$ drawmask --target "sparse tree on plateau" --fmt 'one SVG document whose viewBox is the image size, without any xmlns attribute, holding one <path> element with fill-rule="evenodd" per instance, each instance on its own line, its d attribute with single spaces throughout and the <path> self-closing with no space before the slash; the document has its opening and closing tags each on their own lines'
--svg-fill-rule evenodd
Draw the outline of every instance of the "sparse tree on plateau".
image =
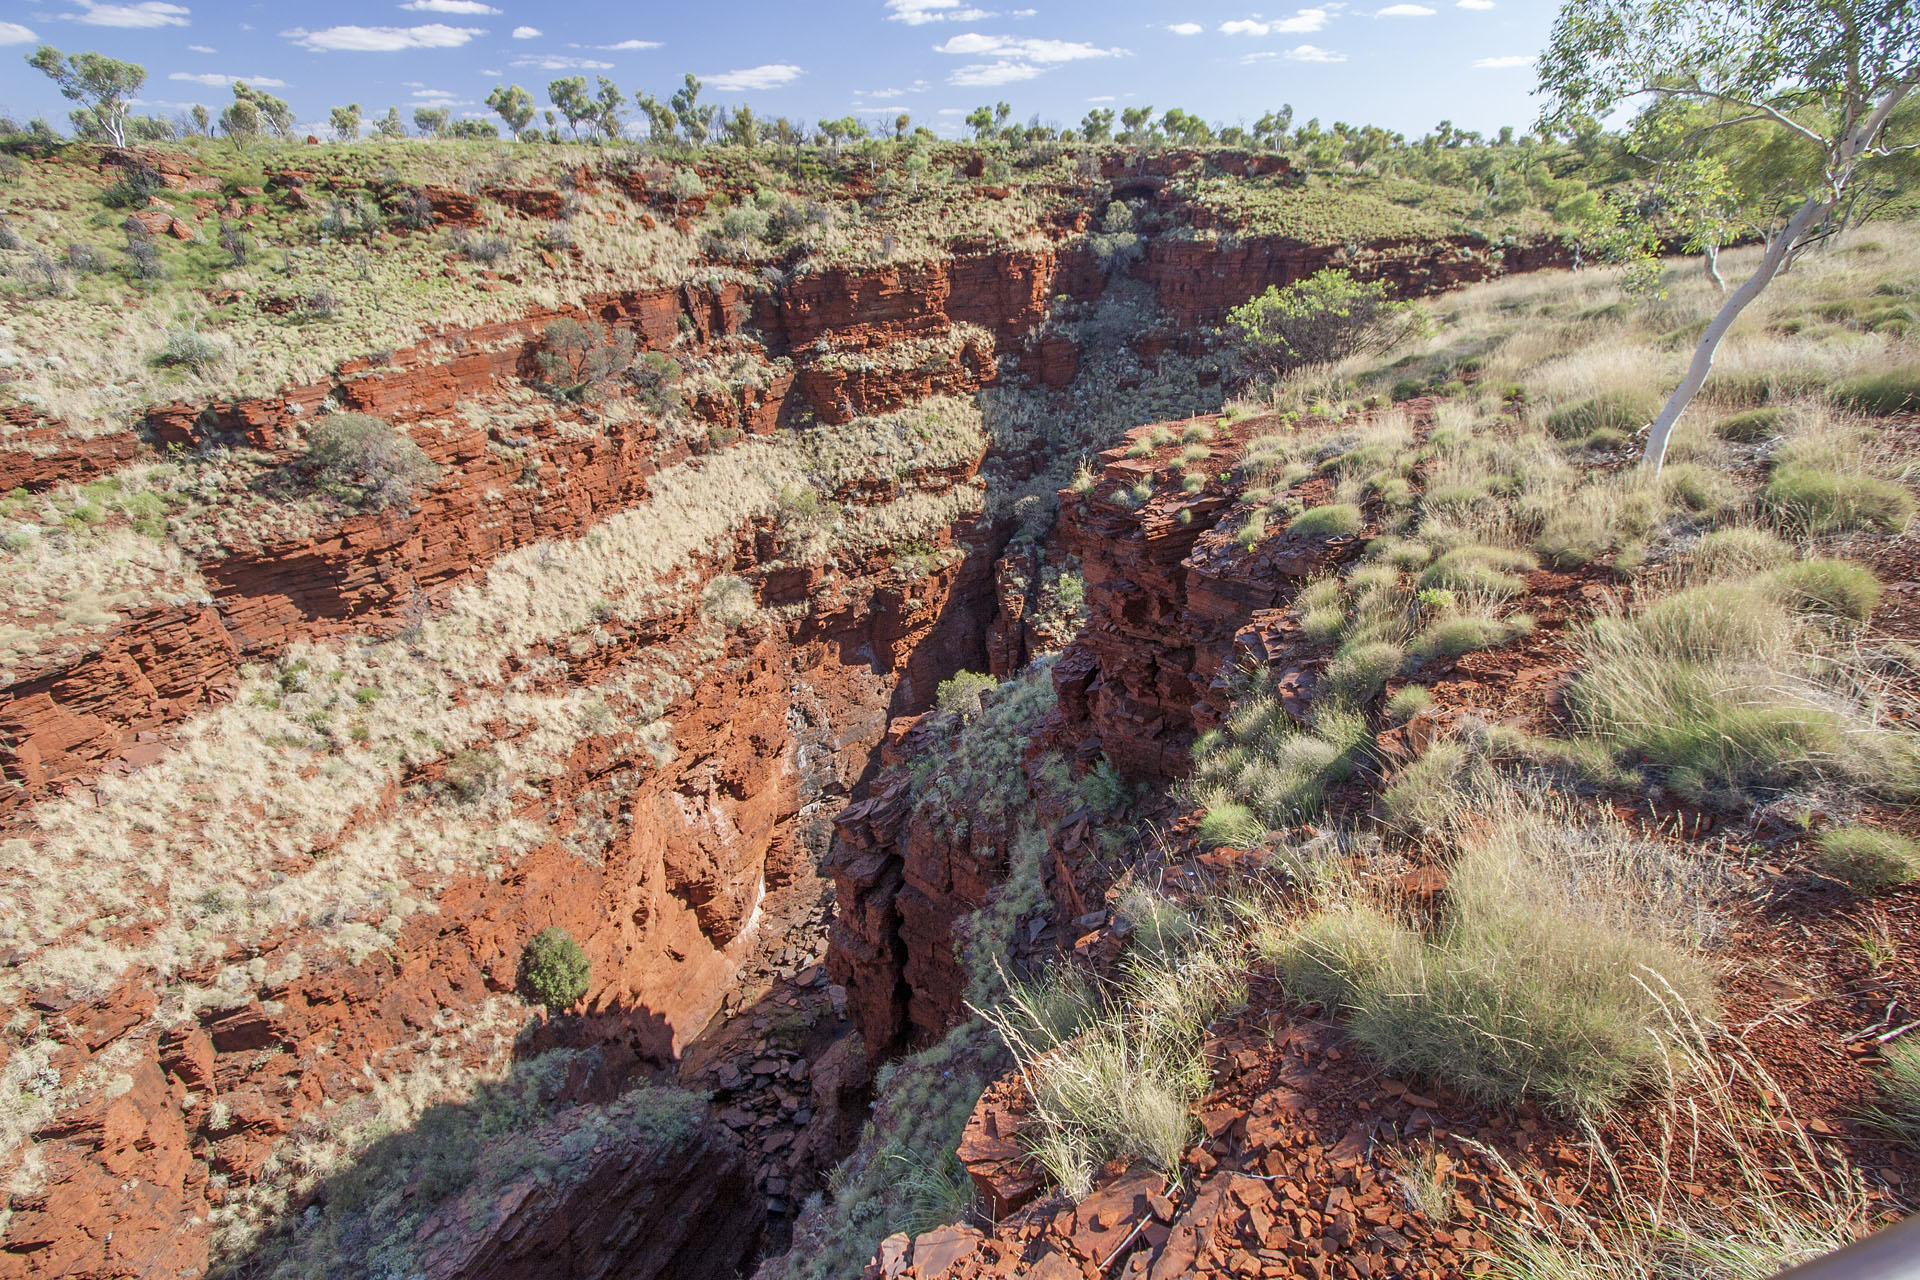
<svg viewBox="0 0 1920 1280">
<path fill-rule="evenodd" d="M 657 144 L 671 143 L 675 139 L 676 118 L 670 106 L 662 103 L 650 94 L 642 91 L 636 93 L 636 103 L 648 120 L 650 140 Z"/>
<path fill-rule="evenodd" d="M 330 112 L 330 125 L 337 140 L 343 142 L 351 142 L 359 139 L 362 120 L 361 109 L 357 103 L 342 107 L 333 107 Z"/>
<path fill-rule="evenodd" d="M 530 93 L 519 85 L 507 86 L 501 85 L 492 90 L 486 99 L 486 105 L 498 114 L 511 133 L 517 138 L 531 125 L 535 114 L 535 108 Z"/>
<path fill-rule="evenodd" d="M 191 117 L 194 128 L 202 136 L 211 136 L 212 128 L 212 121 L 210 113 L 207 107 L 201 104 L 195 104 L 191 110 Z"/>
<path fill-rule="evenodd" d="M 985 141 L 993 130 L 994 124 L 991 108 L 980 106 L 971 111 L 965 118 L 965 123 L 975 131 L 976 140 Z"/>
<path fill-rule="evenodd" d="M 697 147 L 704 145 L 709 136 L 715 111 L 714 105 L 701 105 L 698 100 L 703 84 L 691 73 L 685 73 L 683 87 L 673 94 L 671 105 L 675 115 L 690 142 Z"/>
<path fill-rule="evenodd" d="M 1153 106 L 1123 108 L 1121 118 L 1124 129 L 1122 140 L 1132 142 L 1138 142 L 1143 140 L 1147 131 L 1152 130 Z"/>
<path fill-rule="evenodd" d="M 911 117 L 909 113 L 903 112 L 897 115 L 893 123 L 895 141 L 903 140 L 911 124 Z"/>
<path fill-rule="evenodd" d="M 449 130 L 450 111 L 444 108 L 417 108 L 413 114 L 413 122 L 416 130 L 422 137 L 444 138 Z"/>
<path fill-rule="evenodd" d="M 548 86 L 549 97 L 553 105 L 566 120 L 571 134 L 577 139 L 579 123 L 593 117 L 596 110 L 595 104 L 589 95 L 585 78 L 581 76 L 555 79 Z"/>
<path fill-rule="evenodd" d="M 286 101 L 261 90 L 254 89 L 243 81 L 236 81 L 232 87 L 236 104 L 244 103 L 251 107 L 259 124 L 263 125 L 277 137 L 291 138 L 294 127 L 294 113 Z"/>
<path fill-rule="evenodd" d="M 1920 82 L 1920 7 L 1907 0 L 1568 0 L 1538 66 L 1548 125 L 1587 115 L 1603 116 L 1622 101 L 1642 95 L 1687 102 L 1718 113 L 1719 128 L 1700 133 L 1702 149 L 1717 146 L 1722 129 L 1762 125 L 1804 157 L 1798 200 L 1784 206 L 1753 275 L 1730 294 L 1704 331 L 1686 374 L 1649 430 L 1642 466 L 1658 472 L 1674 425 L 1709 375 L 1718 345 L 1731 324 L 1798 252 L 1846 225 L 1864 179 L 1891 157 L 1917 148 L 1910 112 L 1902 128 L 1890 130 L 1890 120 Z"/>
<path fill-rule="evenodd" d="M 27 63 L 52 79 L 62 96 L 79 103 L 115 146 L 124 146 L 128 108 L 132 97 L 144 84 L 146 73 L 144 67 L 90 51 L 67 55 L 48 45 L 42 45 L 26 59 Z"/>
<path fill-rule="evenodd" d="M 1089 111 L 1081 121 L 1080 131 L 1083 138 L 1090 143 L 1107 142 L 1111 137 L 1115 114 L 1111 108 L 1097 108 Z"/>
<path fill-rule="evenodd" d="M 751 109 L 750 105 L 743 104 L 731 114 L 726 123 L 726 132 L 731 141 L 740 146 L 750 150 L 758 144 L 760 133 L 760 124 Z"/>
<path fill-rule="evenodd" d="M 624 94 L 614 82 L 605 77 L 597 77 L 597 92 L 594 102 L 593 123 L 603 139 L 610 142 L 619 138 L 623 124 L 625 99 Z"/>
<path fill-rule="evenodd" d="M 383 140 L 401 139 L 406 136 L 404 126 L 397 107 L 390 107 L 388 111 L 374 123 L 374 135 Z"/>
</svg>

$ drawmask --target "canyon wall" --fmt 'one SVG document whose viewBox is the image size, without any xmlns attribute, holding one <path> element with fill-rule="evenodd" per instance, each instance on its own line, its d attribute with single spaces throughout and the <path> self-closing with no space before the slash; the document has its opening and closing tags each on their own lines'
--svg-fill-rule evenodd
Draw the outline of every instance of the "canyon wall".
<svg viewBox="0 0 1920 1280">
<path fill-rule="evenodd" d="M 998 568 L 1013 522 L 976 520 L 985 441 L 961 458 L 845 468 L 825 499 L 866 534 L 823 558 L 800 552 L 807 536 L 762 501 L 660 575 L 674 584 L 659 607 L 596 606 L 583 623 L 517 639 L 441 697 L 445 715 L 485 713 L 458 749 L 421 742 L 318 834 L 263 843 L 257 895 L 300 884 L 339 907 L 235 908 L 205 867 L 191 902 L 42 922 L 8 954 L 4 990 L 16 1014 L 0 1056 L 41 1098 L 13 1153 L 1 1276 L 197 1274 L 208 1266 L 211 1233 L 275 1211 L 248 1188 L 296 1181 L 288 1156 L 324 1139 L 335 1109 L 371 1106 L 410 1071 L 494 1071 L 528 1029 L 512 993 L 524 939 L 551 924 L 581 939 L 594 973 L 573 1030 L 607 1054 L 609 1080 L 642 1081 L 707 1023 L 755 935 L 763 901 L 825 842 L 819 819 L 845 796 L 835 972 L 873 1049 L 934 1034 L 959 1014 L 950 922 L 980 904 L 1009 855 L 1004 832 L 965 845 L 914 834 L 887 791 L 862 792 L 891 719 L 926 707 L 937 682 L 959 668 L 1010 669 L 1030 647 Z M 648 349 L 753 359 L 771 372 L 734 396 L 695 399 L 699 429 L 669 436 L 644 419 L 596 426 L 566 407 L 526 405 L 534 336 L 554 315 L 452 334 L 268 399 L 156 409 L 142 435 L 80 438 L 49 425 L 0 448 L 0 475 L 31 491 L 83 480 L 173 444 L 246 446 L 284 470 L 297 467 L 297 429 L 324 401 L 381 415 L 410 432 L 441 472 L 411 508 L 327 519 L 295 538 L 230 537 L 198 561 L 204 597 L 132 608 L 59 654 L 13 668 L 0 707 L 0 821 L 13 883 L 178 772 L 177 803 L 221 805 L 220 829 L 274 824 L 274 775 L 231 777 L 238 799 L 196 779 L 214 726 L 320 694 L 302 647 L 330 641 L 367 684 L 375 718 L 405 692 L 364 675 L 370 667 L 458 673 L 466 660 L 435 639 L 438 620 L 545 547 L 573 547 L 551 585 L 592 596 L 586 547 L 633 537 L 635 512 L 670 526 L 704 481 L 784 475 L 774 446 L 834 448 L 839 428 L 933 395 L 966 394 L 1020 371 L 1040 385 L 1065 385 L 1079 364 L 1072 343 L 1040 330 L 1054 297 L 1091 301 L 1105 281 L 1085 251 L 1063 248 L 820 273 L 757 292 L 733 285 L 607 296 L 574 314 L 630 328 Z M 1209 511 L 1180 527 L 1156 507 L 1128 515 L 1066 498 L 1068 543 L 1085 565 L 1094 621 L 1054 670 L 1062 705 L 1054 742 L 1083 768 L 1101 753 L 1134 774 L 1173 774 L 1234 627 L 1193 588 L 1206 573 L 1189 562 Z M 583 1257 L 593 1243 L 554 1221 L 615 1222 L 629 1205 L 678 1206 L 653 1157 L 632 1147 L 597 1151 L 580 1201 L 504 1205 L 484 1241 L 448 1245 L 425 1226 L 416 1241 L 455 1274 L 532 1275 L 551 1252 Z M 1327 261 L 1323 251 L 1241 244 L 1216 263 L 1187 241 L 1154 246 L 1141 271 L 1171 315 L 1188 324 Z M 713 1234 L 753 1238 L 759 1224 L 723 1135 L 702 1136 L 688 1164 L 714 1192 Z M 1497 269 L 1484 251 L 1401 246 L 1404 285 L 1417 292 Z M 1086 909 L 1071 821 L 1050 852 L 1049 890 L 1068 920 Z M 722 1274 L 736 1264 L 688 1243 L 650 1272 L 577 1266 L 581 1274 Z M 158 875 L 157 898 L 180 892 L 139 857 L 151 829 L 115 830 L 108 873 Z M 354 744 L 334 741 L 285 778 L 304 785 L 357 765 Z M 398 831 L 418 849 L 363 873 L 355 860 Z M 742 582 L 752 617 L 725 621 L 710 592 Z M 1206 589 L 1239 609 L 1252 582 L 1222 579 Z M 485 615 L 473 635 L 518 634 L 514 617 Z M 198 860 L 190 838 L 150 857 Z M 56 958 L 86 954 L 86 976 L 66 976 Z"/>
</svg>

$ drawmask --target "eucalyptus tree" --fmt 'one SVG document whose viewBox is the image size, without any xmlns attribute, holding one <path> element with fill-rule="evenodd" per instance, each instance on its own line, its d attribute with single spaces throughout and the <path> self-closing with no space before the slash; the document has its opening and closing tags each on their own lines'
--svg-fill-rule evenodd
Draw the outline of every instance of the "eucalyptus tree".
<svg viewBox="0 0 1920 1280">
<path fill-rule="evenodd" d="M 1642 466 L 1658 472 L 1674 426 L 1710 373 L 1717 347 L 1733 322 L 1797 254 L 1844 226 L 1857 209 L 1857 194 L 1875 166 L 1914 148 L 1912 113 L 1895 114 L 1920 82 L 1920 8 L 1910 0 L 1569 0 L 1558 16 L 1549 47 L 1538 63 L 1540 90 L 1547 98 L 1546 124 L 1604 115 L 1621 104 L 1643 99 L 1685 102 L 1713 114 L 1712 128 L 1700 131 L 1698 146 L 1711 155 L 1727 130 L 1757 126 L 1774 134 L 1800 160 L 1797 199 L 1784 202 L 1769 223 L 1763 255 L 1751 276 L 1729 294 L 1699 340 L 1686 374 L 1650 428 Z"/>
<path fill-rule="evenodd" d="M 90 51 L 68 55 L 49 45 L 43 45 L 25 59 L 28 64 L 49 77 L 63 96 L 81 104 L 93 122 L 115 146 L 124 146 L 129 105 L 147 78 L 144 67 Z"/>
</svg>

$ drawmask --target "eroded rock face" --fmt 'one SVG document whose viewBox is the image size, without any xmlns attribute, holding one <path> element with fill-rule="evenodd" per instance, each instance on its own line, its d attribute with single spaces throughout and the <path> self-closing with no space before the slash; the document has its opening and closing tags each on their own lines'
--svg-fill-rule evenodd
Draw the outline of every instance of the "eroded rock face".
<svg viewBox="0 0 1920 1280">
<path fill-rule="evenodd" d="M 188 973 L 127 972 L 103 994 L 26 990 L 1 1058 L 39 1044 L 57 1082 L 95 1081 L 33 1124 L 32 1169 L 14 1182 L 0 1276 L 193 1276 L 209 1265 L 208 1217 L 264 1174 L 295 1133 L 434 1052 L 469 1070 L 499 1056 L 492 1042 L 448 1043 L 442 1021 L 476 1015 L 512 990 L 525 938 L 551 924 L 580 939 L 595 974 L 577 1026 L 623 1068 L 674 1056 L 715 1012 L 756 928 L 761 896 L 822 845 L 826 818 L 857 790 L 893 717 L 925 708 L 938 681 L 959 668 L 1012 670 L 1034 643 L 999 564 L 1007 528 L 943 534 L 954 554 L 908 582 L 883 553 L 830 569 L 792 563 L 778 530 L 764 520 L 691 572 L 698 581 L 738 575 L 761 607 L 790 609 L 781 622 L 713 644 L 693 609 L 604 628 L 540 687 L 591 694 L 627 712 L 617 681 L 642 653 L 666 653 L 695 675 L 656 713 L 674 726 L 672 759 L 638 766 L 635 733 L 617 721 L 572 740 L 558 769 L 514 811 L 546 836 L 498 868 L 463 867 L 393 887 L 426 903 L 368 953 L 301 924 L 271 929 Z M 1004 356 L 1050 387 L 1073 379 L 1078 352 L 1056 335 L 1028 341 L 1053 297 L 1091 298 L 1103 281 L 1084 252 L 967 253 L 941 264 L 806 276 L 777 294 L 726 287 L 612 294 L 575 314 L 624 325 L 657 350 L 688 328 L 700 345 L 795 360 L 751 396 L 695 404 L 713 439 L 667 445 L 645 424 L 578 433 L 563 413 L 527 427 L 486 422 L 517 387 L 546 314 L 452 336 L 269 399 L 154 411 L 145 427 L 153 442 L 239 441 L 293 463 L 301 420 L 327 398 L 409 427 L 469 406 L 485 425 L 413 432 L 442 475 L 411 509 L 341 518 L 297 539 L 236 541 L 201 563 L 210 598 L 132 611 L 69 657 L 13 668 L 0 703 L 0 835 L 32 835 L 33 805 L 62 796 L 84 801 L 101 771 L 133 772 L 164 756 L 173 728 L 232 699 L 243 663 L 273 660 L 298 640 L 399 634 L 508 552 L 548 539 L 576 539 L 647 499 L 661 469 L 799 418 L 834 424 L 935 393 L 969 392 L 999 377 Z M 673 1151 L 622 1140 L 591 1149 L 585 1178 L 561 1190 L 510 1178 L 463 1209 L 492 1225 L 467 1237 L 451 1217 L 432 1233 L 433 1275 L 532 1276 L 559 1257 L 580 1276 L 722 1275 L 759 1228 L 749 1209 L 714 1230 L 634 1235 L 634 1222 L 698 1222 L 700 1204 L 732 1205 L 743 1158 L 724 1133 L 704 1129 Z M 1069 498 L 1070 538 L 1100 599 L 1088 636 L 1056 668 L 1068 741 L 1140 773 L 1175 769 L 1222 638 L 1201 626 L 1188 558 L 1210 513 L 1174 528 L 1164 514 L 1076 511 Z M 940 1031 L 960 1012 L 952 921 L 980 905 L 1008 859 L 1004 840 L 957 842 L 911 827 L 883 791 L 848 812 L 834 973 L 870 1046 Z M 144 454 L 123 436 L 69 439 L 54 425 L 0 447 L 0 484 L 41 488 L 98 474 Z M 829 368 L 805 353 L 817 343 L 881 351 L 964 323 L 985 331 L 938 364 Z M 348 822 L 332 846 L 288 855 L 290 873 L 415 801 L 409 789 L 445 783 L 447 760 L 418 764 Z M 1188 296 L 1171 266 L 1154 283 L 1193 316 L 1271 276 L 1325 265 L 1295 254 Z M 917 484 L 948 487 L 977 475 L 980 459 L 889 479 L 843 500 L 874 504 Z M 213 988 L 238 972 L 245 982 L 189 1014 L 155 1011 L 168 984 Z M 1069 824 L 1053 850 L 1058 918 L 1080 914 Z M 489 746 L 511 746 L 522 729 L 502 722 Z"/>
</svg>

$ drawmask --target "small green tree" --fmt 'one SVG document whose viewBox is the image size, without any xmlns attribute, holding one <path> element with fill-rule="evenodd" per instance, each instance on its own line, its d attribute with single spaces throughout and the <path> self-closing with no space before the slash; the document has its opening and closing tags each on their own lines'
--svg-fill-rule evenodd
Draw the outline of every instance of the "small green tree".
<svg viewBox="0 0 1920 1280">
<path fill-rule="evenodd" d="M 556 1014 L 578 1003 L 587 994 L 592 966 L 583 950 L 568 931 L 554 925 L 537 932 L 524 948 L 520 968 L 520 986 L 531 999 Z"/>
<path fill-rule="evenodd" d="M 345 143 L 357 141 L 360 136 L 362 121 L 362 112 L 359 104 L 355 103 L 342 107 L 333 107 L 330 111 L 330 126 L 337 141 Z"/>
<path fill-rule="evenodd" d="M 42 45 L 26 59 L 27 63 L 52 79 L 62 96 L 79 103 L 115 146 L 124 146 L 128 109 L 131 100 L 145 82 L 145 67 L 89 51 L 66 55 L 50 45 Z"/>
<path fill-rule="evenodd" d="M 384 140 L 402 139 L 406 136 L 405 128 L 397 107 L 390 106 L 389 110 L 373 124 L 374 137 Z"/>
<path fill-rule="evenodd" d="M 449 130 L 450 110 L 443 108 L 417 108 L 413 113 L 413 123 L 420 136 L 438 138 L 447 136 Z"/>
<path fill-rule="evenodd" d="M 497 85 L 485 99 L 486 105 L 498 114 L 509 130 L 516 138 L 520 137 L 533 121 L 535 114 L 535 107 L 529 92 L 517 84 L 511 86 Z"/>
<path fill-rule="evenodd" d="M 650 94 L 642 91 L 635 94 L 636 102 L 648 121 L 650 141 L 656 144 L 670 144 L 676 140 L 676 119 L 671 107 L 655 98 Z"/>
<path fill-rule="evenodd" d="M 1110 140 L 1115 116 L 1114 110 L 1110 108 L 1095 108 L 1086 113 L 1081 124 L 1080 134 L 1088 143 L 1101 143 Z"/>
<path fill-rule="evenodd" d="M 317 484 L 352 504 L 379 510 L 409 504 L 417 488 L 433 483 L 440 471 L 414 441 L 382 419 L 359 413 L 341 413 L 328 416 L 310 431 L 306 459 Z"/>
<path fill-rule="evenodd" d="M 1229 313 L 1228 319 L 1235 332 L 1240 360 L 1250 373 L 1272 377 L 1297 366 L 1335 361 L 1357 353 L 1383 350 L 1421 330 L 1426 316 L 1408 302 L 1392 300 L 1383 281 L 1358 281 L 1344 271 L 1326 269 L 1284 288 L 1274 286 Z"/>
<path fill-rule="evenodd" d="M 708 139 L 716 109 L 715 105 L 699 103 L 702 84 L 692 73 L 685 73 L 683 87 L 672 95 L 671 107 L 688 140 L 696 147 L 703 146 Z"/>
<path fill-rule="evenodd" d="M 604 141 L 612 142 L 620 137 L 624 119 L 625 95 L 614 82 L 605 77 L 597 77 L 597 93 L 593 103 L 592 122 L 595 129 Z"/>
<path fill-rule="evenodd" d="M 627 330 L 610 330 L 604 325 L 564 318 L 551 322 L 543 332 L 542 345 L 536 356 L 547 391 L 559 398 L 581 403 L 598 397 L 603 383 L 628 369 L 634 363 L 635 341 Z"/>
<path fill-rule="evenodd" d="M 991 135 L 994 125 L 991 108 L 983 105 L 976 108 L 965 117 L 965 123 L 975 131 L 976 140 L 985 141 Z"/>
<path fill-rule="evenodd" d="M 1649 430 L 1642 465 L 1658 472 L 1673 428 L 1710 373 L 1718 345 L 1736 318 L 1800 251 L 1845 226 L 1856 211 L 1863 178 L 1891 158 L 1920 144 L 1893 140 L 1894 113 L 1920 83 L 1920 9 L 1909 0 L 1567 0 L 1537 70 L 1550 124 L 1588 115 L 1603 116 L 1629 99 L 1679 100 L 1717 113 L 1717 128 L 1699 134 L 1702 148 L 1718 148 L 1723 128 L 1764 125 L 1804 159 L 1797 198 L 1781 205 L 1755 273 L 1731 293 L 1704 330 L 1686 374 Z M 1901 131 L 1911 139 L 1914 122 L 1906 118 Z"/>
</svg>

